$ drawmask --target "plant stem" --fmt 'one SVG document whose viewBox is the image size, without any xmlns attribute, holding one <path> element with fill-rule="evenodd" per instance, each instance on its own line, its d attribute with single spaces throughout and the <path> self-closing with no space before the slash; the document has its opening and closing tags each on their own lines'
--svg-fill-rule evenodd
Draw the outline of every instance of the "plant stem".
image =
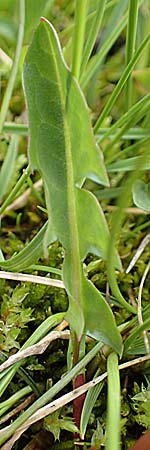
<svg viewBox="0 0 150 450">
<path fill-rule="evenodd" d="M 76 398 L 73 402 L 73 415 L 75 423 L 79 429 L 80 427 L 80 421 L 83 405 L 85 397 L 85 394 L 82 394 L 80 397 Z M 80 359 L 80 352 L 81 340 L 79 341 L 75 333 L 74 332 L 73 341 L 73 362 L 74 366 L 77 364 Z M 73 379 L 73 389 L 80 388 L 85 382 L 85 373 L 83 372 L 79 374 Z M 75 434 L 74 438 L 78 438 L 80 436 L 77 434 Z"/>
<path fill-rule="evenodd" d="M 85 30 L 86 18 L 87 0 L 76 0 L 75 19 L 75 27 L 74 38 L 73 55 L 72 68 L 72 72 L 73 76 L 75 76 L 77 80 L 79 79 L 82 56 L 84 41 L 84 34 Z"/>
<path fill-rule="evenodd" d="M 129 10 L 128 21 L 127 30 L 126 51 L 126 66 L 127 66 L 134 54 L 135 49 L 136 35 L 137 26 L 138 10 L 138 0 L 130 0 L 129 3 Z M 127 111 L 130 107 L 132 103 L 132 80 L 131 76 L 130 76 L 127 81 L 126 85 L 125 94 L 125 103 L 126 109 Z"/>
<path fill-rule="evenodd" d="M 13 89 L 18 69 L 19 62 L 23 41 L 24 32 L 25 16 L 25 0 L 20 0 L 20 19 L 17 44 L 15 56 L 9 81 L 7 86 L 2 104 L 1 110 L 0 123 L 0 133 L 2 132 L 3 128 L 4 121 L 5 121 L 8 108 Z"/>
</svg>

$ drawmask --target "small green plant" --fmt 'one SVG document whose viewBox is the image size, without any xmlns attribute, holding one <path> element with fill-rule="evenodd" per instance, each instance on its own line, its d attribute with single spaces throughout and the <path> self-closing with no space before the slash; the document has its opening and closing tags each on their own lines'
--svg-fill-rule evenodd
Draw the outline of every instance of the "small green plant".
<svg viewBox="0 0 150 450">
<path fill-rule="evenodd" d="M 147 171 L 150 167 L 149 155 L 147 150 L 150 136 L 148 124 L 150 100 L 150 94 L 140 95 L 134 83 L 138 75 L 132 71 L 138 64 L 145 69 L 150 38 L 145 17 L 146 33 L 142 28 L 140 42 L 136 42 L 137 28 L 143 14 L 142 7 L 146 3 L 141 0 L 120 1 L 78 0 L 70 3 L 70 9 L 64 1 L 67 14 L 74 14 L 74 20 L 58 34 L 56 30 L 49 20 L 42 17 L 39 24 L 40 15 L 44 13 L 48 16 L 49 6 L 47 1 L 39 2 L 34 11 L 35 2 L 20 0 L 20 23 L 16 53 L 10 78 L 4 96 L 1 110 L 0 129 L 13 134 L 0 173 L 0 198 L 4 200 L 0 208 L 0 215 L 4 214 L 7 208 L 25 188 L 27 181 L 31 190 L 36 191 L 29 176 L 33 170 L 40 175 L 44 188 L 46 204 L 46 210 L 40 205 L 41 210 L 48 216 L 47 220 L 34 237 L 19 253 L 6 260 L 1 250 L 1 268 L 18 273 L 13 276 L 19 279 L 19 272 L 41 270 L 52 272 L 57 277 L 61 277 L 57 284 L 66 291 L 69 302 L 68 310 L 48 317 L 34 332 L 20 350 L 23 359 L 12 360 L 12 367 L 2 366 L 0 374 L 0 392 L 3 394 L 21 365 L 25 355 L 29 356 L 31 351 L 37 351 L 36 345 L 43 346 L 43 339 L 51 339 L 58 325 L 65 319 L 69 325 L 68 372 L 64 377 L 42 394 L 12 423 L 0 432 L 0 442 L 4 450 L 11 447 L 27 428 L 41 418 L 45 418 L 45 428 L 51 431 L 58 439 L 61 427 L 77 433 L 83 439 L 85 435 L 90 413 L 102 388 L 106 373 L 100 375 L 96 366 L 96 378 L 98 385 L 93 388 L 93 394 L 89 391 L 85 401 L 84 394 L 88 388 L 85 384 L 85 366 L 103 349 L 107 359 L 108 385 L 107 422 L 105 440 L 107 450 L 120 450 L 120 386 L 118 357 L 138 354 L 146 354 L 145 334 L 149 326 L 149 308 L 143 309 L 143 318 L 139 320 L 141 309 L 139 296 L 138 309 L 128 301 L 128 291 L 124 297 L 117 282 L 117 273 L 122 270 L 121 260 L 116 247 L 127 208 L 132 198 L 137 206 L 149 211 L 149 185 L 139 180 L 139 170 Z M 28 125 L 18 124 L 7 124 L 5 120 L 16 76 L 25 34 L 25 43 L 31 33 L 31 22 L 33 35 L 25 56 L 23 68 L 23 83 L 28 113 Z M 122 69 L 109 95 L 103 100 L 103 68 L 111 48 L 127 25 L 125 63 L 119 58 L 118 71 L 120 62 Z M 16 346 L 18 319 L 21 323 L 21 328 L 29 320 L 32 312 L 30 308 L 20 310 L 14 301 L 15 291 L 11 299 L 2 302 L 2 316 L 9 302 L 12 310 L 11 322 L 14 326 L 12 340 L 3 350 Z M 103 294 L 95 287 L 90 278 L 90 268 L 85 263 L 92 254 L 92 270 L 100 264 L 106 262 L 108 283 L 111 289 L 112 297 Z M 65 394 L 54 402 L 48 403 L 73 379 L 74 424 L 70 419 L 60 418 L 58 410 L 69 401 Z M 19 170 L 27 160 L 20 160 L 18 154 L 19 134 L 29 135 L 29 164 L 16 183 L 12 179 L 12 175 L 20 163 Z M 57 239 L 61 247 L 63 264 L 61 269 L 36 263 L 43 256 L 48 259 L 48 250 Z M 107 217 L 103 210 L 103 200 L 119 198 L 115 213 Z M 96 448 L 104 442 L 104 435 L 101 425 L 97 419 L 97 428 L 91 444 Z M 111 299 L 121 313 L 118 327 L 111 306 Z M 94 339 L 91 350 L 86 353 L 86 337 Z M 91 54 L 97 38 L 98 47 L 95 55 Z M 57 2 L 52 2 L 54 9 L 54 19 L 58 7 Z M 36 390 L 34 384 L 27 378 L 31 389 Z M 122 92 L 126 94 L 120 106 L 120 99 Z M 32 277 L 37 282 L 45 282 L 41 279 Z M 88 105 L 93 109 L 93 126 L 91 112 Z M 99 45 L 99 36 L 102 28 L 103 32 Z M 29 20 L 29 5 L 31 9 L 31 20 Z M 125 313 L 129 320 L 124 324 Z M 64 10 L 59 6 L 63 18 Z M 102 107 L 98 99 L 101 95 Z M 55 280 L 48 280 L 52 285 Z M 19 217 L 16 223 L 20 226 Z M 26 274 L 26 282 L 30 275 Z"/>
</svg>

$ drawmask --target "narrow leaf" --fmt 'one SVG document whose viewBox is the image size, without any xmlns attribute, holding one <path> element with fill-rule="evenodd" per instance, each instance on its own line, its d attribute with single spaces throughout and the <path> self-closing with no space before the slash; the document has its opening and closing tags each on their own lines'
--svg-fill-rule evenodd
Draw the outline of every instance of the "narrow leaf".
<svg viewBox="0 0 150 450">
<path fill-rule="evenodd" d="M 149 170 L 150 168 L 150 158 L 148 154 L 147 153 L 145 160 L 145 162 L 143 156 L 141 156 L 133 157 L 118 161 L 111 164 L 107 166 L 107 168 L 108 172 L 127 171 L 131 171 L 136 169 L 138 165 L 138 170 Z M 141 165 L 140 167 L 140 163 L 141 161 Z"/>
<path fill-rule="evenodd" d="M 0 260 L 0 266 L 11 271 L 18 271 L 18 272 L 26 270 L 43 255 L 43 241 L 47 228 L 48 224 L 47 221 L 44 225 L 30 243 L 22 250 L 15 256 L 12 257 L 8 260 Z M 49 237 L 48 244 L 49 244 L 53 241 L 54 237 L 54 235 L 50 236 Z"/>
<path fill-rule="evenodd" d="M 93 389 L 88 391 L 83 405 L 80 423 L 80 434 L 82 439 L 84 439 L 84 438 L 89 420 L 91 412 L 102 389 L 104 385 L 104 381 L 102 381 L 93 388 Z M 96 378 L 98 376 L 99 372 L 99 370 L 98 370 L 95 375 L 94 378 Z"/>
<path fill-rule="evenodd" d="M 0 173 L 0 201 L 6 193 L 13 174 L 14 168 L 18 150 L 18 138 L 17 136 L 13 136 L 11 140 L 8 148 L 7 153 L 1 168 Z"/>
<path fill-rule="evenodd" d="M 119 376 L 118 359 L 116 353 L 111 353 L 108 357 L 107 361 L 108 381 L 108 393 L 107 414 L 107 418 L 106 439 L 106 450 L 120 450 L 120 381 Z"/>
<path fill-rule="evenodd" d="M 87 34 L 87 38 L 85 43 L 82 61 L 82 64 L 81 69 L 83 74 L 84 72 L 84 70 L 89 58 L 95 43 L 100 28 L 104 13 L 106 4 L 106 0 L 103 0 L 100 2 L 97 0 L 96 5 L 96 13 L 93 17 L 93 20 L 91 21 L 90 28 L 88 22 L 86 28 Z"/>
</svg>

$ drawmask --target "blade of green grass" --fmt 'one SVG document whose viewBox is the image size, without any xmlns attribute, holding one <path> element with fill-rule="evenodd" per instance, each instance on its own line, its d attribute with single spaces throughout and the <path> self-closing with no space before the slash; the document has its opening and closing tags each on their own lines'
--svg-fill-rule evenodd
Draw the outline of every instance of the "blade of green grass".
<svg viewBox="0 0 150 450">
<path fill-rule="evenodd" d="M 133 144 L 130 145 L 122 150 L 118 150 L 120 151 L 108 157 L 107 156 L 106 154 L 106 164 L 107 166 L 113 163 L 113 161 L 114 161 L 118 162 L 120 158 L 121 161 L 122 160 L 126 158 L 124 157 L 130 153 L 131 153 L 131 157 L 133 153 L 137 155 L 137 150 L 141 149 L 140 150 L 142 153 L 148 144 L 149 146 L 149 138 L 145 138 L 140 140 L 139 140 Z M 129 157 L 128 159 L 130 159 Z"/>
<path fill-rule="evenodd" d="M 13 123 L 5 122 L 3 126 L 3 132 L 7 134 L 7 133 L 10 134 L 14 134 L 23 135 L 27 136 L 28 134 L 28 125 Z"/>
<path fill-rule="evenodd" d="M 138 324 L 131 332 L 128 338 L 126 339 L 124 349 L 124 355 L 127 356 L 132 353 L 131 352 L 131 350 L 133 355 L 134 351 L 134 345 L 137 339 L 141 337 L 142 338 L 142 342 L 143 344 L 142 332 L 146 330 L 149 330 L 150 326 L 150 319 L 149 317 L 144 321 L 145 322 L 141 325 Z M 144 348 L 145 350 L 145 345 Z"/>
<path fill-rule="evenodd" d="M 18 136 L 13 136 L 10 141 L 10 143 L 8 147 L 7 153 L 6 155 L 3 163 L 0 170 L 0 201 L 6 193 L 8 188 L 14 171 L 15 165 L 16 160 L 18 151 Z"/>
<path fill-rule="evenodd" d="M 58 274 L 58 275 L 62 276 L 62 270 L 58 269 L 54 267 L 48 266 L 37 264 L 33 265 L 31 265 L 30 268 L 32 270 L 41 271 L 53 273 Z"/>
<path fill-rule="evenodd" d="M 127 131 L 129 127 L 138 123 L 146 114 L 150 107 L 150 96 L 149 98 L 149 102 L 148 100 L 144 98 L 128 111 L 129 114 L 128 115 L 124 121 L 124 125 L 121 128 L 115 135 L 107 145 L 105 148 L 105 151 L 108 155 L 109 150 L 117 143 L 118 143 L 121 138 L 126 131 Z"/>
<path fill-rule="evenodd" d="M 23 41 L 24 34 L 25 16 L 25 2 L 24 0 L 20 0 L 19 5 L 20 3 L 20 14 L 19 25 L 18 38 L 17 43 L 15 56 L 9 81 L 6 89 L 1 108 L 0 123 L 0 133 L 2 132 L 4 121 L 5 121 L 7 112 L 15 81 L 19 63 L 20 57 Z"/>
<path fill-rule="evenodd" d="M 82 59 L 82 55 L 84 42 L 84 37 L 86 20 L 87 0 L 76 0 L 75 17 L 75 22 L 74 39 L 73 48 L 72 69 L 72 74 L 76 77 L 77 81 L 79 78 Z"/>
<path fill-rule="evenodd" d="M 24 424 L 29 417 L 40 408 L 45 405 L 56 395 L 86 366 L 94 357 L 100 350 L 103 344 L 99 342 L 99 343 L 95 345 L 93 349 L 75 366 L 62 378 L 53 386 L 47 391 L 38 399 L 25 411 L 6 429 L 0 431 L 0 444 L 4 443 L 20 426 Z"/>
<path fill-rule="evenodd" d="M 60 31 L 59 35 L 61 40 L 61 41 L 65 39 L 69 40 L 69 37 L 70 39 L 72 35 L 74 30 L 74 22 L 70 24 L 67 27 Z M 93 11 L 87 15 L 86 20 L 87 28 L 90 29 L 92 23 L 97 13 L 96 9 L 95 11 Z M 106 11 L 115 6 L 118 1 L 119 0 L 113 0 L 106 4 Z"/>
<path fill-rule="evenodd" d="M 91 412 L 100 393 L 104 385 L 104 381 L 102 381 L 91 390 L 88 391 L 84 402 L 81 415 L 80 426 L 80 431 L 81 439 L 84 440 L 84 438 L 89 420 Z M 99 369 L 98 369 L 94 377 L 95 379 L 99 374 Z"/>
<path fill-rule="evenodd" d="M 124 14 L 125 13 L 128 1 L 129 0 L 119 0 L 115 5 L 114 3 L 114 7 L 112 10 L 111 15 L 109 11 L 110 16 L 108 16 L 107 26 L 104 27 L 103 33 L 101 39 L 101 46 L 107 40 L 114 29 L 116 29 L 116 27 L 119 21 L 120 21 Z M 107 9 L 106 7 L 106 11 L 107 13 Z"/>
<path fill-rule="evenodd" d="M 101 0 L 101 2 L 98 1 L 100 0 L 97 0 L 96 5 L 96 13 L 90 26 L 90 29 L 88 25 L 88 32 L 87 39 L 85 43 L 83 54 L 81 69 L 81 74 L 84 73 L 85 67 L 88 61 L 94 45 L 97 36 L 100 29 L 101 24 L 105 10 L 106 2 L 106 0 Z"/>
<path fill-rule="evenodd" d="M 85 88 L 87 84 L 95 75 L 99 69 L 100 66 L 103 60 L 106 56 L 108 52 L 115 42 L 125 27 L 127 22 L 127 14 L 125 14 L 122 18 L 119 23 L 109 36 L 107 40 L 104 43 L 97 54 L 92 58 L 88 65 L 87 69 L 82 76 L 80 81 L 82 88 Z"/>
<path fill-rule="evenodd" d="M 120 391 L 120 381 L 118 363 L 118 359 L 117 355 L 113 351 L 108 357 L 107 361 L 108 383 L 108 390 L 107 413 L 107 417 L 106 440 L 106 450 L 120 450 L 120 398 L 121 400 Z"/>
<path fill-rule="evenodd" d="M 16 401 L 17 402 L 21 399 L 27 395 L 32 392 L 32 390 L 30 386 L 26 386 L 18 391 L 6 400 L 0 403 L 0 416 L 1 416 L 12 407 L 14 406 L 12 405 L 16 405 Z"/>
<path fill-rule="evenodd" d="M 114 132 L 119 133 L 121 132 L 120 127 L 122 127 L 128 123 L 128 121 L 130 125 L 130 120 L 134 120 L 132 119 L 134 118 L 136 124 L 136 114 L 144 107 L 148 105 L 149 105 L 150 98 L 150 94 L 147 94 L 146 96 L 141 99 L 135 104 L 114 123 L 109 129 L 105 132 L 100 140 L 100 145 L 104 141 L 111 136 L 111 139 L 113 139 L 116 137 L 111 135 L 114 133 Z M 124 131 L 121 135 L 123 136 L 125 134 Z M 131 125 L 132 127 L 132 122 Z M 128 127 L 129 129 L 129 124 Z M 126 129 L 125 132 L 127 131 Z"/>
<path fill-rule="evenodd" d="M 116 172 L 121 171 L 119 172 L 131 171 L 136 170 L 137 165 L 137 163 L 139 167 L 138 170 L 150 170 L 150 157 L 148 154 L 147 157 L 143 163 L 143 156 L 140 156 L 128 158 L 124 160 L 117 161 L 114 163 L 110 164 L 107 166 L 107 170 L 109 173 L 112 172 Z M 141 161 L 141 165 L 140 167 L 140 163 Z"/>
<path fill-rule="evenodd" d="M 126 140 L 130 140 L 130 139 L 134 140 L 138 140 L 146 137 L 150 137 L 150 132 L 149 128 L 145 128 L 137 127 L 136 128 L 132 128 L 123 134 L 123 139 Z M 16 134 L 26 136 L 28 135 L 28 125 L 5 122 L 4 126 L 3 127 L 3 131 L 9 134 Z M 112 125 L 111 128 L 101 128 L 99 129 L 97 134 L 96 135 L 98 141 L 100 144 L 102 139 L 103 141 L 103 137 L 107 131 L 109 136 L 111 139 L 114 135 L 114 131 L 112 129 Z M 118 131 L 117 128 L 116 131 Z"/>
<path fill-rule="evenodd" d="M 2 261 L 0 261 L 0 266 L 7 270 L 19 272 L 22 271 L 29 269 L 30 266 L 40 258 L 44 251 L 43 248 L 43 241 L 48 225 L 48 220 L 35 236 L 30 243 L 21 250 L 17 255 L 13 256 L 8 260 Z M 50 244 L 49 240 L 46 244 Z"/>
<path fill-rule="evenodd" d="M 136 127 L 130 129 L 126 132 L 123 134 L 122 138 L 125 140 L 139 140 L 145 138 L 150 138 L 150 130 L 147 128 Z M 107 131 L 110 138 L 110 139 L 113 138 L 114 134 L 114 132 L 112 129 L 113 126 L 110 127 L 112 128 L 100 128 L 100 129 L 96 135 L 98 141 L 101 145 L 101 143 L 104 139 L 104 136 Z M 116 129 L 116 133 L 117 132 L 120 130 Z"/>
<path fill-rule="evenodd" d="M 58 313 L 54 315 L 49 317 L 38 327 L 24 344 L 21 349 L 22 350 L 30 346 L 35 344 L 39 341 L 53 328 L 57 325 L 64 319 L 64 314 L 66 313 Z M 0 394 L 1 396 L 4 392 L 20 366 L 21 366 L 21 362 L 19 362 L 15 364 L 14 363 L 13 367 L 6 369 L 1 373 L 0 374 Z"/>
<path fill-rule="evenodd" d="M 124 298 L 118 286 L 116 279 L 115 271 L 114 266 L 114 251 L 116 242 L 119 238 L 119 234 L 121 229 L 122 222 L 125 215 L 125 209 L 129 204 L 131 198 L 132 192 L 132 186 L 138 177 L 139 169 L 141 170 L 144 166 L 144 162 L 147 161 L 149 154 L 147 149 L 142 156 L 136 158 L 136 162 L 134 165 L 134 172 L 127 178 L 124 190 L 119 199 L 118 206 L 117 210 L 115 212 L 112 217 L 112 226 L 108 251 L 107 267 L 108 279 L 112 293 L 116 298 L 121 305 L 124 306 Z M 129 305 L 130 309 L 133 313 L 137 314 L 136 309 Z M 125 161 L 120 161 L 123 163 Z"/>
<path fill-rule="evenodd" d="M 12 203 L 16 196 L 19 191 L 25 182 L 29 175 L 31 171 L 29 166 L 27 166 L 27 167 L 24 171 L 22 175 L 19 179 L 18 181 L 6 199 L 0 208 L 0 215 L 2 215 L 6 208 Z"/>
<path fill-rule="evenodd" d="M 136 35 L 137 26 L 138 12 L 139 3 L 138 0 L 131 0 L 129 1 L 128 14 L 127 37 L 126 40 L 126 66 L 128 65 L 133 56 L 135 51 Z M 127 80 L 126 84 L 125 93 L 125 106 L 127 111 L 130 108 L 133 96 L 132 95 L 132 88 L 133 82 L 131 76 Z"/>
<path fill-rule="evenodd" d="M 122 75 L 114 89 L 110 97 L 96 123 L 94 127 L 94 129 L 95 133 L 96 133 L 102 124 L 102 123 L 106 117 L 110 112 L 112 107 L 116 101 L 127 80 L 131 73 L 134 67 L 141 55 L 143 51 L 146 46 L 150 41 L 150 34 L 148 34 L 139 47 L 131 60 L 123 72 Z"/>
</svg>

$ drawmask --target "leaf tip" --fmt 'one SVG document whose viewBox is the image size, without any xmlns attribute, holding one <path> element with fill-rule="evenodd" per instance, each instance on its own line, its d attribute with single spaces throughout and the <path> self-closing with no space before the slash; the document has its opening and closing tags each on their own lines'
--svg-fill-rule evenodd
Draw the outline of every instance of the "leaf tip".
<svg viewBox="0 0 150 450">
<path fill-rule="evenodd" d="M 47 19 L 46 18 L 42 16 L 40 19 L 41 22 L 47 22 Z"/>
</svg>

